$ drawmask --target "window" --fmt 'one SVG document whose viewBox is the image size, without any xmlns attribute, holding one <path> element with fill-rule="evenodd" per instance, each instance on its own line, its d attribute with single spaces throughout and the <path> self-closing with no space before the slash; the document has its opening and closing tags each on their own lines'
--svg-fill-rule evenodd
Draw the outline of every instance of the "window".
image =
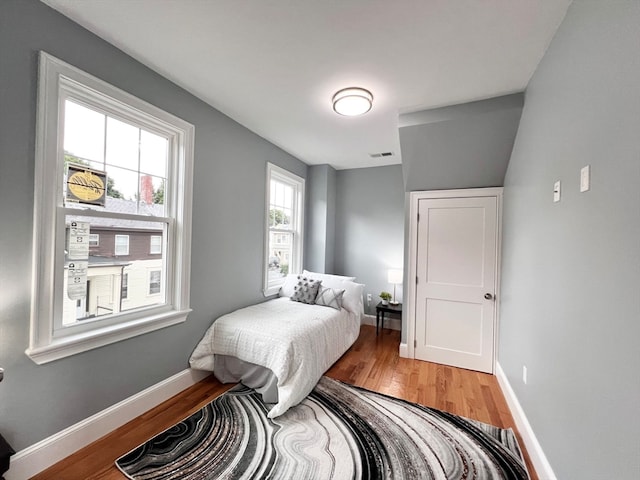
<svg viewBox="0 0 640 480">
<path fill-rule="evenodd" d="M 161 291 L 161 271 L 151 271 L 149 274 L 149 295 L 159 294 Z"/>
<path fill-rule="evenodd" d="M 150 237 L 150 254 L 161 254 L 162 252 L 162 236 L 157 235 L 153 235 L 151 236 Z"/>
<path fill-rule="evenodd" d="M 125 301 L 128 297 L 128 273 L 123 273 L 121 279 L 121 294 L 120 298 Z"/>
<path fill-rule="evenodd" d="M 114 254 L 117 256 L 125 256 L 129 255 L 129 235 L 115 235 L 115 243 Z"/>
<path fill-rule="evenodd" d="M 44 363 L 184 321 L 189 311 L 191 199 L 194 130 L 193 126 L 41 51 L 40 59 L 34 202 L 34 273 L 30 343 L 27 353 L 36 363 Z M 88 246 L 99 246 L 98 234 L 91 234 L 90 230 L 99 230 L 104 239 L 99 254 L 89 254 Z M 143 242 L 154 235 L 161 241 L 151 240 L 150 249 L 157 252 L 157 258 L 150 258 Z"/>
<path fill-rule="evenodd" d="M 89 234 L 89 246 L 92 247 L 98 247 L 99 245 L 99 234 Z"/>
<path fill-rule="evenodd" d="M 300 272 L 302 267 L 302 259 L 303 237 L 304 179 L 270 163 L 267 166 L 266 203 L 266 219 L 264 277 L 264 295 L 272 295 L 277 293 L 287 274 Z"/>
</svg>

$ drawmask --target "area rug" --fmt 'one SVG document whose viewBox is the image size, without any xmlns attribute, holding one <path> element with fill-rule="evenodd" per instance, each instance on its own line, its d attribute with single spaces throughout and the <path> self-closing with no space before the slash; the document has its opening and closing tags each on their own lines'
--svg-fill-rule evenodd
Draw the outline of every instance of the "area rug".
<svg viewBox="0 0 640 480">
<path fill-rule="evenodd" d="M 225 393 L 185 420 L 153 438 L 116 461 L 116 465 L 128 478 L 138 480 L 195 479 L 351 479 L 434 479 L 441 480 L 464 479 L 529 479 L 514 433 L 509 429 L 503 429 L 352 386 L 323 377 L 314 390 L 303 402 L 276 419 L 268 419 L 266 415 L 271 405 L 263 403 L 259 394 L 241 384 Z"/>
</svg>

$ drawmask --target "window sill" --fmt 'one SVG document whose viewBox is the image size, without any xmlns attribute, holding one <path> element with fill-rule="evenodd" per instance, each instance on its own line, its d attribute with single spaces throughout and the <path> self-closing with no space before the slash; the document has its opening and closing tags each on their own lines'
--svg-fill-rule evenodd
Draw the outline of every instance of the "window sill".
<svg viewBox="0 0 640 480">
<path fill-rule="evenodd" d="M 281 284 L 277 286 L 271 287 L 264 290 L 263 289 L 263 294 L 266 298 L 267 297 L 273 296 L 278 294 L 281 288 Z"/>
<path fill-rule="evenodd" d="M 191 309 L 179 311 L 172 311 L 151 316 L 75 335 L 52 339 L 48 344 L 29 348 L 25 352 L 35 363 L 40 365 L 127 339 L 184 322 Z"/>
</svg>

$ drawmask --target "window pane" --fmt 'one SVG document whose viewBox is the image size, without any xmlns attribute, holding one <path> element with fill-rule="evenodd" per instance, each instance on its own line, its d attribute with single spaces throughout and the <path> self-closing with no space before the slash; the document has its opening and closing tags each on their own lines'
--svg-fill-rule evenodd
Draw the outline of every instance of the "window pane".
<svg viewBox="0 0 640 480">
<path fill-rule="evenodd" d="M 160 305 L 166 303 L 164 288 L 165 254 L 162 250 L 163 237 L 167 226 L 160 222 L 124 220 L 116 218 L 108 218 L 72 215 L 66 215 L 66 238 L 63 298 L 63 315 L 62 326 L 70 326 L 134 309 Z M 73 229 L 74 221 L 76 225 L 89 225 L 86 241 L 99 234 L 99 244 L 85 249 L 86 253 L 83 259 L 81 248 L 71 246 L 78 236 Z M 152 242 L 160 245 L 159 251 L 152 256 L 149 251 Z"/>
<path fill-rule="evenodd" d="M 161 270 L 149 271 L 149 295 L 153 295 L 161 293 Z"/>
<path fill-rule="evenodd" d="M 140 172 L 158 177 L 165 178 L 167 174 L 167 163 L 168 143 L 167 139 L 146 131 L 142 129 L 140 139 Z"/>
<path fill-rule="evenodd" d="M 110 117 L 107 117 L 106 152 L 106 163 L 108 165 L 126 168 L 137 171 L 139 167 L 139 153 L 140 129 L 133 126 Z"/>
<path fill-rule="evenodd" d="M 88 165 L 90 161 L 97 162 L 97 165 L 89 165 L 93 168 L 102 169 L 104 160 L 104 147 L 105 115 L 68 100 L 65 100 L 64 147 L 65 157 L 68 161 Z"/>
<path fill-rule="evenodd" d="M 138 172 L 126 169 L 118 168 L 107 165 L 107 197 L 129 200 L 136 200 L 138 195 Z"/>
<path fill-rule="evenodd" d="M 269 282 L 285 277 L 289 272 L 289 267 L 291 258 L 293 241 L 293 234 L 288 232 L 270 232 L 269 238 L 268 279 Z"/>
<path fill-rule="evenodd" d="M 162 252 L 162 237 L 160 236 L 155 236 L 155 235 L 150 237 L 150 254 L 161 254 Z"/>
<path fill-rule="evenodd" d="M 121 299 L 123 300 L 128 298 L 128 273 L 123 273 L 121 279 Z"/>
<path fill-rule="evenodd" d="M 270 227 L 282 228 L 286 229 L 291 228 L 293 211 L 294 189 L 289 185 L 273 180 L 270 183 L 271 187 L 270 194 L 270 216 L 269 221 Z"/>
<path fill-rule="evenodd" d="M 141 214 L 161 216 L 164 215 L 164 209 L 165 179 L 144 174 L 141 174 L 140 179 L 140 200 L 139 213 Z"/>
</svg>

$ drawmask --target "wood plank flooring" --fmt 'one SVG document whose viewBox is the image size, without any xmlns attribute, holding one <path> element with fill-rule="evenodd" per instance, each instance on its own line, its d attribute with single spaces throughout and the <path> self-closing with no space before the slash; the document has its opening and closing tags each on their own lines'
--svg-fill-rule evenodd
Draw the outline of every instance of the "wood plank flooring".
<svg viewBox="0 0 640 480">
<path fill-rule="evenodd" d="M 327 376 L 372 390 L 502 427 L 516 428 L 495 376 L 431 363 L 400 358 L 398 352 L 401 332 L 383 329 L 380 335 L 376 336 L 374 326 L 362 326 L 359 338 L 347 353 L 327 372 Z M 97 479 L 106 480 L 121 480 L 126 478 L 115 466 L 114 462 L 118 457 L 191 414 L 232 386 L 221 384 L 211 376 L 184 391 L 37 475 L 32 479 L 81 480 Z M 528 455 L 524 452 L 532 480 L 538 480 L 529 461 Z M 521 447 L 523 443 L 518 434 Z"/>
</svg>

